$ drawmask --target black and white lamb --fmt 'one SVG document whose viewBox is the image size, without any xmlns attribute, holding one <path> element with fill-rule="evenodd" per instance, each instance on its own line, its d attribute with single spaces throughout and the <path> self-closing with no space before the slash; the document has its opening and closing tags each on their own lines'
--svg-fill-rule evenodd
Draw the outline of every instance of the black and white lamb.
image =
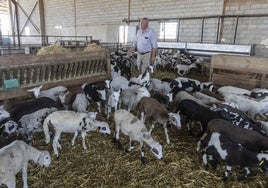
<svg viewBox="0 0 268 188">
<path fill-rule="evenodd" d="M 249 150 L 259 152 L 268 150 L 268 137 L 260 135 L 260 134 L 254 131 L 242 128 L 232 124 L 232 123 L 223 119 L 212 119 L 212 120 L 208 122 L 207 128 L 203 135 L 198 142 L 197 147 L 197 151 L 199 151 L 201 146 L 202 142 L 208 134 L 210 134 L 214 132 L 218 132 L 224 135 L 234 142 L 240 143 L 242 146 Z"/>
<path fill-rule="evenodd" d="M 74 136 L 71 142 L 72 146 L 74 145 L 76 137 L 78 136 L 78 133 L 81 133 L 82 139 L 82 145 L 84 150 L 87 150 L 87 147 L 85 143 L 85 137 L 87 132 L 99 130 L 100 133 L 110 134 L 110 130 L 109 125 L 105 122 L 101 122 L 89 117 L 90 116 L 86 113 L 78 112 L 64 110 L 62 111 L 57 111 L 52 113 L 47 116 L 43 123 L 43 129 L 45 136 L 45 141 L 47 145 L 50 141 L 49 126 L 53 127 L 55 131 L 55 133 L 53 141 L 53 149 L 54 153 L 57 157 L 59 156 L 58 149 L 58 148 L 61 149 L 62 147 L 59 142 L 59 139 L 62 132 L 70 133 L 74 133 Z"/>
<path fill-rule="evenodd" d="M 205 152 L 202 157 L 203 161 L 203 163 L 207 170 L 208 164 L 208 158 L 212 165 L 212 166 L 216 167 L 218 161 L 222 161 L 226 163 L 226 169 L 223 178 L 224 181 L 226 181 L 229 173 L 230 173 L 233 165 L 237 166 L 241 168 L 244 168 L 245 172 L 244 176 L 239 177 L 239 181 L 251 175 L 251 172 L 250 167 L 255 167 L 260 165 L 260 163 L 262 167 L 267 166 L 268 162 L 268 154 L 251 151 L 245 148 L 238 143 L 231 140 L 226 136 L 217 132 L 212 132 L 209 138 L 208 139 L 208 143 L 205 149 Z"/>
<path fill-rule="evenodd" d="M 196 102 L 189 99 L 185 99 L 180 102 L 178 109 L 179 112 L 180 110 L 180 114 L 186 116 L 187 118 L 186 122 L 189 123 L 189 120 L 193 121 L 193 120 L 197 121 L 201 123 L 202 129 L 201 131 L 204 132 L 207 128 L 208 122 L 213 119 L 220 118 L 230 121 L 231 121 L 229 114 L 225 111 L 224 110 L 214 111 L 204 106 L 199 104 Z M 188 127 L 190 127 L 189 124 Z"/>
<path fill-rule="evenodd" d="M 89 100 L 93 100 L 97 104 L 98 112 L 101 113 L 101 102 L 106 99 L 105 96 L 106 98 L 105 90 L 104 88 L 100 88 L 96 86 L 93 84 L 85 84 L 87 83 L 81 85 L 81 86 L 83 94 L 87 95 L 86 96 Z"/>
</svg>

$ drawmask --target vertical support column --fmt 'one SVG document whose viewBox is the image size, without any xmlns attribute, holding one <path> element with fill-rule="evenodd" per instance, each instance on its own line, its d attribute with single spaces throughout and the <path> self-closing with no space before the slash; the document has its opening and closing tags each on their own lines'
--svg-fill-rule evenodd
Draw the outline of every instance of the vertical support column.
<svg viewBox="0 0 268 188">
<path fill-rule="evenodd" d="M 217 25 L 216 38 L 216 44 L 220 43 L 219 42 L 219 36 L 220 24 L 221 18 L 222 17 L 218 16 Z"/>
<path fill-rule="evenodd" d="M 39 6 L 40 22 L 41 38 L 41 42 L 42 46 L 47 45 L 47 41 L 45 35 L 46 35 L 45 28 L 45 22 L 44 9 L 44 5 L 43 0 L 39 0 Z"/>
<path fill-rule="evenodd" d="M 180 19 L 178 19 L 177 33 L 177 42 L 179 42 L 180 38 Z"/>
<path fill-rule="evenodd" d="M 77 40 L 77 15 L 76 4 L 76 0 L 74 0 L 74 26 L 75 36 L 75 40 Z"/>
<path fill-rule="evenodd" d="M 236 19 L 236 23 L 234 35 L 233 44 L 237 43 L 236 42 L 237 30 L 237 28 L 238 28 L 239 16 L 237 16 Z"/>
<path fill-rule="evenodd" d="M 18 12 L 18 6 L 16 1 L 15 0 L 11 0 L 15 7 L 15 13 L 16 27 L 17 33 L 18 47 L 20 47 L 20 40 L 19 27 Z M 15 44 L 15 39 L 13 44 L 14 46 Z"/>
<path fill-rule="evenodd" d="M 201 33 L 201 41 L 199 42 L 203 43 L 204 27 L 204 22 L 205 18 L 203 16 L 202 20 Z"/>
</svg>

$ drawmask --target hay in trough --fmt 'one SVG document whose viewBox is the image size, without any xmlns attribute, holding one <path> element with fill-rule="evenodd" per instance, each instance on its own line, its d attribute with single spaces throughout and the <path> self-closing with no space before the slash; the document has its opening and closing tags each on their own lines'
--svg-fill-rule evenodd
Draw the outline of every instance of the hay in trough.
<svg viewBox="0 0 268 188">
<path fill-rule="evenodd" d="M 106 49 L 104 48 L 103 48 L 97 44 L 96 43 L 92 43 L 88 45 L 84 50 L 86 52 L 97 51 L 101 51 Z"/>
<path fill-rule="evenodd" d="M 268 176 L 267 172 L 262 172 L 259 168 L 254 169 L 254 175 L 248 178 L 244 181 L 236 181 L 241 174 L 241 170 L 234 166 L 227 182 L 222 182 L 222 178 L 225 168 L 224 164 L 220 164 L 215 170 L 211 167 L 206 171 L 202 163 L 202 153 L 196 153 L 196 145 L 199 138 L 190 134 L 186 129 L 183 122 L 183 129 L 179 130 L 174 127 L 169 127 L 169 134 L 171 142 L 168 146 L 165 141 L 165 135 L 162 126 L 156 126 L 152 133 L 152 137 L 156 140 L 161 142 L 163 147 L 163 160 L 157 160 L 150 151 L 145 152 L 146 161 L 146 165 L 142 165 L 140 158 L 139 143 L 134 143 L 135 148 L 131 153 L 126 153 L 118 149 L 117 144 L 113 142 L 114 130 L 114 125 L 112 116 L 108 121 L 104 114 L 98 114 L 97 119 L 102 121 L 106 121 L 109 123 L 112 133 L 111 137 L 97 132 L 90 132 L 86 138 L 86 142 L 89 146 L 88 151 L 83 151 L 81 141 L 81 137 L 78 137 L 74 146 L 70 146 L 73 134 L 62 134 L 61 143 L 63 148 L 59 153 L 58 159 L 54 156 L 51 143 L 46 146 L 43 133 L 35 135 L 33 144 L 36 148 L 50 151 L 52 158 L 51 166 L 47 168 L 40 167 L 34 164 L 30 163 L 28 169 L 28 181 L 29 187 L 38 188 L 42 187 L 51 188 L 55 188 L 78 187 L 82 188 L 95 187 L 142 187 L 146 188 L 153 187 L 187 187 L 191 188 L 200 187 L 210 188 L 221 187 L 242 187 L 246 188 L 253 187 L 267 187 L 267 180 Z M 174 77 L 175 75 L 169 72 L 161 73 L 156 71 L 153 76 L 161 78 L 164 77 Z M 124 147 L 128 148 L 128 138 L 121 133 L 120 140 Z M 21 187 L 22 183 L 21 176 L 17 176 L 17 187 Z M 95 110 L 97 106 L 90 102 L 90 110 Z M 151 121 L 146 121 L 147 128 L 151 125 Z"/>
<path fill-rule="evenodd" d="M 52 44 L 54 45 L 48 45 L 50 46 L 43 47 L 38 51 L 37 55 L 46 55 L 59 54 L 59 55 L 61 54 L 65 54 L 70 53 L 70 50 L 61 46 L 57 44 Z"/>
</svg>

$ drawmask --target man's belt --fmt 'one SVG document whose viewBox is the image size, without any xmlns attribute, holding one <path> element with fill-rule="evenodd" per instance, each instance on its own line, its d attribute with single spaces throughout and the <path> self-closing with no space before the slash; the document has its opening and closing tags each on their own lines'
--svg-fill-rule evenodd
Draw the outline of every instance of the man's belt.
<svg viewBox="0 0 268 188">
<path fill-rule="evenodd" d="M 151 52 L 152 51 L 148 51 L 143 53 L 139 52 L 139 54 L 144 55 Z"/>
</svg>

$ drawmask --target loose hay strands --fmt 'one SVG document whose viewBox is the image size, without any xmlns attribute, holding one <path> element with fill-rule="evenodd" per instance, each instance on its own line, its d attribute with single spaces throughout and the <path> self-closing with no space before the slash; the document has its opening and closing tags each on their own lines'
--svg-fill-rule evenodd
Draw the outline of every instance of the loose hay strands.
<svg viewBox="0 0 268 188">
<path fill-rule="evenodd" d="M 94 132 L 87 133 L 86 142 L 89 146 L 88 151 L 83 151 L 81 141 L 81 137 L 78 137 L 74 146 L 71 146 L 72 134 L 62 134 L 61 139 L 61 143 L 63 148 L 59 153 L 59 159 L 54 156 L 51 143 L 46 146 L 43 133 L 36 134 L 34 138 L 34 146 L 40 149 L 45 149 L 51 152 L 52 160 L 51 166 L 47 168 L 40 167 L 30 162 L 28 169 L 28 181 L 29 187 L 38 188 L 42 187 L 51 188 L 55 188 L 78 187 L 82 188 L 95 187 L 128 187 L 132 188 L 140 187 L 144 188 L 157 187 L 188 187 L 186 188 L 205 187 L 211 188 L 220 187 L 267 187 L 267 182 L 268 174 L 265 172 L 261 172 L 255 169 L 255 174 L 244 181 L 237 181 L 237 177 L 241 175 L 240 170 L 234 166 L 227 182 L 223 183 L 221 179 L 225 169 L 225 165 L 220 165 L 214 170 L 211 166 L 206 172 L 202 163 L 202 153 L 196 153 L 196 145 L 199 138 L 190 135 L 184 126 L 181 130 L 171 127 L 169 129 L 171 144 L 167 145 L 165 141 L 165 135 L 161 126 L 157 125 L 152 133 L 152 137 L 162 143 L 163 149 L 163 160 L 157 160 L 150 151 L 145 152 L 146 161 L 146 165 L 142 165 L 140 159 L 139 143 L 134 143 L 135 148 L 131 153 L 126 153 L 118 149 L 117 144 L 113 143 L 114 129 L 113 117 L 108 120 L 112 134 L 110 137 L 100 133 Z M 128 147 L 128 138 L 121 133 L 120 139 L 124 147 Z M 107 121 L 105 114 L 99 114 L 97 119 L 103 121 Z M 17 177 L 17 187 L 21 187 L 22 183 L 21 176 Z M 163 77 L 172 77 L 173 73 L 161 73 Z M 147 128 L 151 125 L 151 121 L 146 121 Z M 96 110 L 95 106 L 91 105 L 89 110 Z M 153 77 L 157 77 L 158 73 L 156 72 Z M 137 112 L 133 111 L 134 115 Z"/>
<path fill-rule="evenodd" d="M 54 45 L 48 45 L 50 46 L 43 47 L 38 51 L 37 55 L 45 55 L 60 54 L 58 55 L 63 54 L 67 54 L 71 52 L 69 49 L 62 47 L 61 46 L 57 44 L 52 44 Z"/>
<path fill-rule="evenodd" d="M 85 52 L 94 51 L 98 51 L 105 50 L 105 48 L 103 48 L 95 43 L 92 43 L 88 45 L 84 50 Z"/>
</svg>

